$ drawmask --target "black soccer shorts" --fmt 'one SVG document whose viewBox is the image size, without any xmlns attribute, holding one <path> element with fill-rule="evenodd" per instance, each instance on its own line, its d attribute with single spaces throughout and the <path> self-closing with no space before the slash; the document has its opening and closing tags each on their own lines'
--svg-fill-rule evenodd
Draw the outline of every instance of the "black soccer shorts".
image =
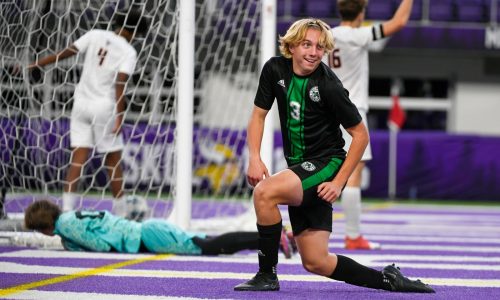
<svg viewBox="0 0 500 300">
<path fill-rule="evenodd" d="M 307 229 L 317 229 L 321 230 L 332 231 L 332 221 L 333 213 L 331 204 L 318 197 L 317 192 L 317 186 L 323 182 L 332 180 L 338 172 L 343 162 L 341 158 L 335 158 L 328 159 L 309 160 L 289 167 L 301 180 L 304 193 L 301 206 L 288 206 L 289 217 L 292 226 L 293 234 L 296 235 Z"/>
</svg>

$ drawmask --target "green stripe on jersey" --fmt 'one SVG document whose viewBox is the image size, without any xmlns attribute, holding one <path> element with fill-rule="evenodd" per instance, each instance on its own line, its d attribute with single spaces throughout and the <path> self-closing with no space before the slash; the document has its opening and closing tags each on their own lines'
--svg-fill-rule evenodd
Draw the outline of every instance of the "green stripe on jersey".
<svg viewBox="0 0 500 300">
<path fill-rule="evenodd" d="M 332 158 L 328 164 L 321 170 L 313 175 L 307 178 L 302 181 L 302 186 L 303 190 L 305 190 L 321 183 L 327 180 L 330 176 L 336 172 L 337 172 L 343 161 L 341 159 L 337 158 Z"/>
<path fill-rule="evenodd" d="M 309 78 L 301 78 L 293 75 L 291 83 L 287 92 L 288 107 L 287 126 L 288 136 L 290 143 L 290 159 L 293 164 L 301 161 L 305 152 L 304 133 L 304 121 L 305 99 L 305 91 Z"/>
</svg>

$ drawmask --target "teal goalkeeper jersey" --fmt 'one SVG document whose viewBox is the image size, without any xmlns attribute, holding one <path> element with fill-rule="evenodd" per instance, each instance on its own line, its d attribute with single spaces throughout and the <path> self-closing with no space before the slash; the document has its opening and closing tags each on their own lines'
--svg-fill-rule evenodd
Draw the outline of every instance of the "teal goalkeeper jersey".
<svg viewBox="0 0 500 300">
<path fill-rule="evenodd" d="M 113 215 L 106 211 L 72 211 L 61 214 L 56 222 L 54 233 L 60 236 L 65 249 L 73 251 L 84 251 L 107 252 L 114 250 L 118 252 L 133 253 L 138 253 L 141 241 L 141 224 L 136 222 L 127 220 Z"/>
<path fill-rule="evenodd" d="M 201 249 L 191 240 L 194 236 L 205 238 L 207 234 L 188 232 L 183 230 L 179 227 L 165 220 L 157 219 L 151 219 L 140 223 L 115 216 L 106 211 L 72 211 L 61 214 L 56 222 L 54 233 L 60 236 L 65 249 L 72 251 L 84 251 L 105 252 L 114 251 L 126 253 L 135 253 L 139 252 L 141 241 L 148 251 L 154 253 L 189 254 L 201 254 Z"/>
</svg>

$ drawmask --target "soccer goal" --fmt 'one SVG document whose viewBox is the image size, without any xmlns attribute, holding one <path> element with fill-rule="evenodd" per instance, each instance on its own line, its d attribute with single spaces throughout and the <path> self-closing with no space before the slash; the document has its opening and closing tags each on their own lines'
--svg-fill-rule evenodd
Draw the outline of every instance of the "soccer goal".
<svg viewBox="0 0 500 300">
<path fill-rule="evenodd" d="M 127 103 L 123 133 L 126 145 L 122 155 L 125 192 L 146 198 L 151 209 L 151 217 L 172 218 L 185 227 L 204 229 L 196 220 L 214 217 L 222 220 L 246 213 L 252 196 L 244 175 L 246 160 L 245 144 L 247 119 L 251 110 L 263 59 L 272 56 L 277 46 L 275 28 L 276 0 L 198 0 L 194 1 L 158 0 L 90 0 L 82 1 L 60 0 L 5 0 L 0 3 L 1 99 L 0 106 L 0 180 L 7 193 L 4 205 L 9 216 L 21 216 L 25 207 L 35 199 L 48 198 L 59 203 L 71 154 L 69 139 L 69 118 L 73 103 L 73 93 L 82 69 L 82 54 L 47 66 L 40 71 L 28 71 L 25 67 L 39 57 L 55 53 L 67 47 L 86 32 L 96 28 L 111 30 L 114 19 L 133 4 L 139 5 L 151 22 L 146 35 L 132 42 L 138 53 L 138 63 L 126 89 Z M 111 209 L 111 196 L 102 154 L 95 152 L 83 168 L 78 189 L 83 207 L 91 209 Z M 208 226 L 225 223 L 203 221 Z M 272 138 L 265 146 L 272 145 Z"/>
</svg>

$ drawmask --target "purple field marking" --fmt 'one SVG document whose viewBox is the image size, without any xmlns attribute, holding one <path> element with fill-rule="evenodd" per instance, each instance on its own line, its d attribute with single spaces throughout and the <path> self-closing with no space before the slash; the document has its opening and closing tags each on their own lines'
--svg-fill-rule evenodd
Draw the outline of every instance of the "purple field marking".
<svg viewBox="0 0 500 300">
<path fill-rule="evenodd" d="M 43 280 L 57 276 L 58 275 L 44 274 L 26 274 L 0 273 L 0 289 L 9 288 L 15 286 L 34 282 Z"/>
<path fill-rule="evenodd" d="M 51 258 L 29 257 L 0 257 L 0 262 L 10 262 L 28 265 L 48 266 L 53 267 L 64 267 L 87 268 L 96 268 L 100 267 L 104 265 L 112 264 L 127 260 L 107 259 L 78 258 Z"/>
<path fill-rule="evenodd" d="M 323 282 L 292 282 L 284 281 L 280 282 L 281 292 L 262 292 L 254 293 L 233 291 L 234 286 L 244 280 L 224 279 L 211 280 L 207 279 L 193 279 L 151 278 L 105 277 L 96 276 L 83 278 L 38 288 L 40 290 L 52 291 L 93 292 L 121 294 L 194 297 L 214 299 L 223 298 L 244 299 L 328 299 L 334 295 L 338 299 L 371 299 L 375 298 L 386 299 L 401 299 L 404 295 L 404 299 L 435 299 L 436 295 L 408 294 L 394 293 L 357 287 L 342 283 L 334 282 L 330 284 Z M 441 296 L 450 295 L 459 295 L 492 296 L 497 293 L 499 289 L 451 287 L 435 286 L 436 290 Z"/>
<path fill-rule="evenodd" d="M 29 249 L 25 247 L 9 246 L 0 246 L 0 254 L 2 253 L 13 252 L 18 251 L 24 249 Z"/>
</svg>

